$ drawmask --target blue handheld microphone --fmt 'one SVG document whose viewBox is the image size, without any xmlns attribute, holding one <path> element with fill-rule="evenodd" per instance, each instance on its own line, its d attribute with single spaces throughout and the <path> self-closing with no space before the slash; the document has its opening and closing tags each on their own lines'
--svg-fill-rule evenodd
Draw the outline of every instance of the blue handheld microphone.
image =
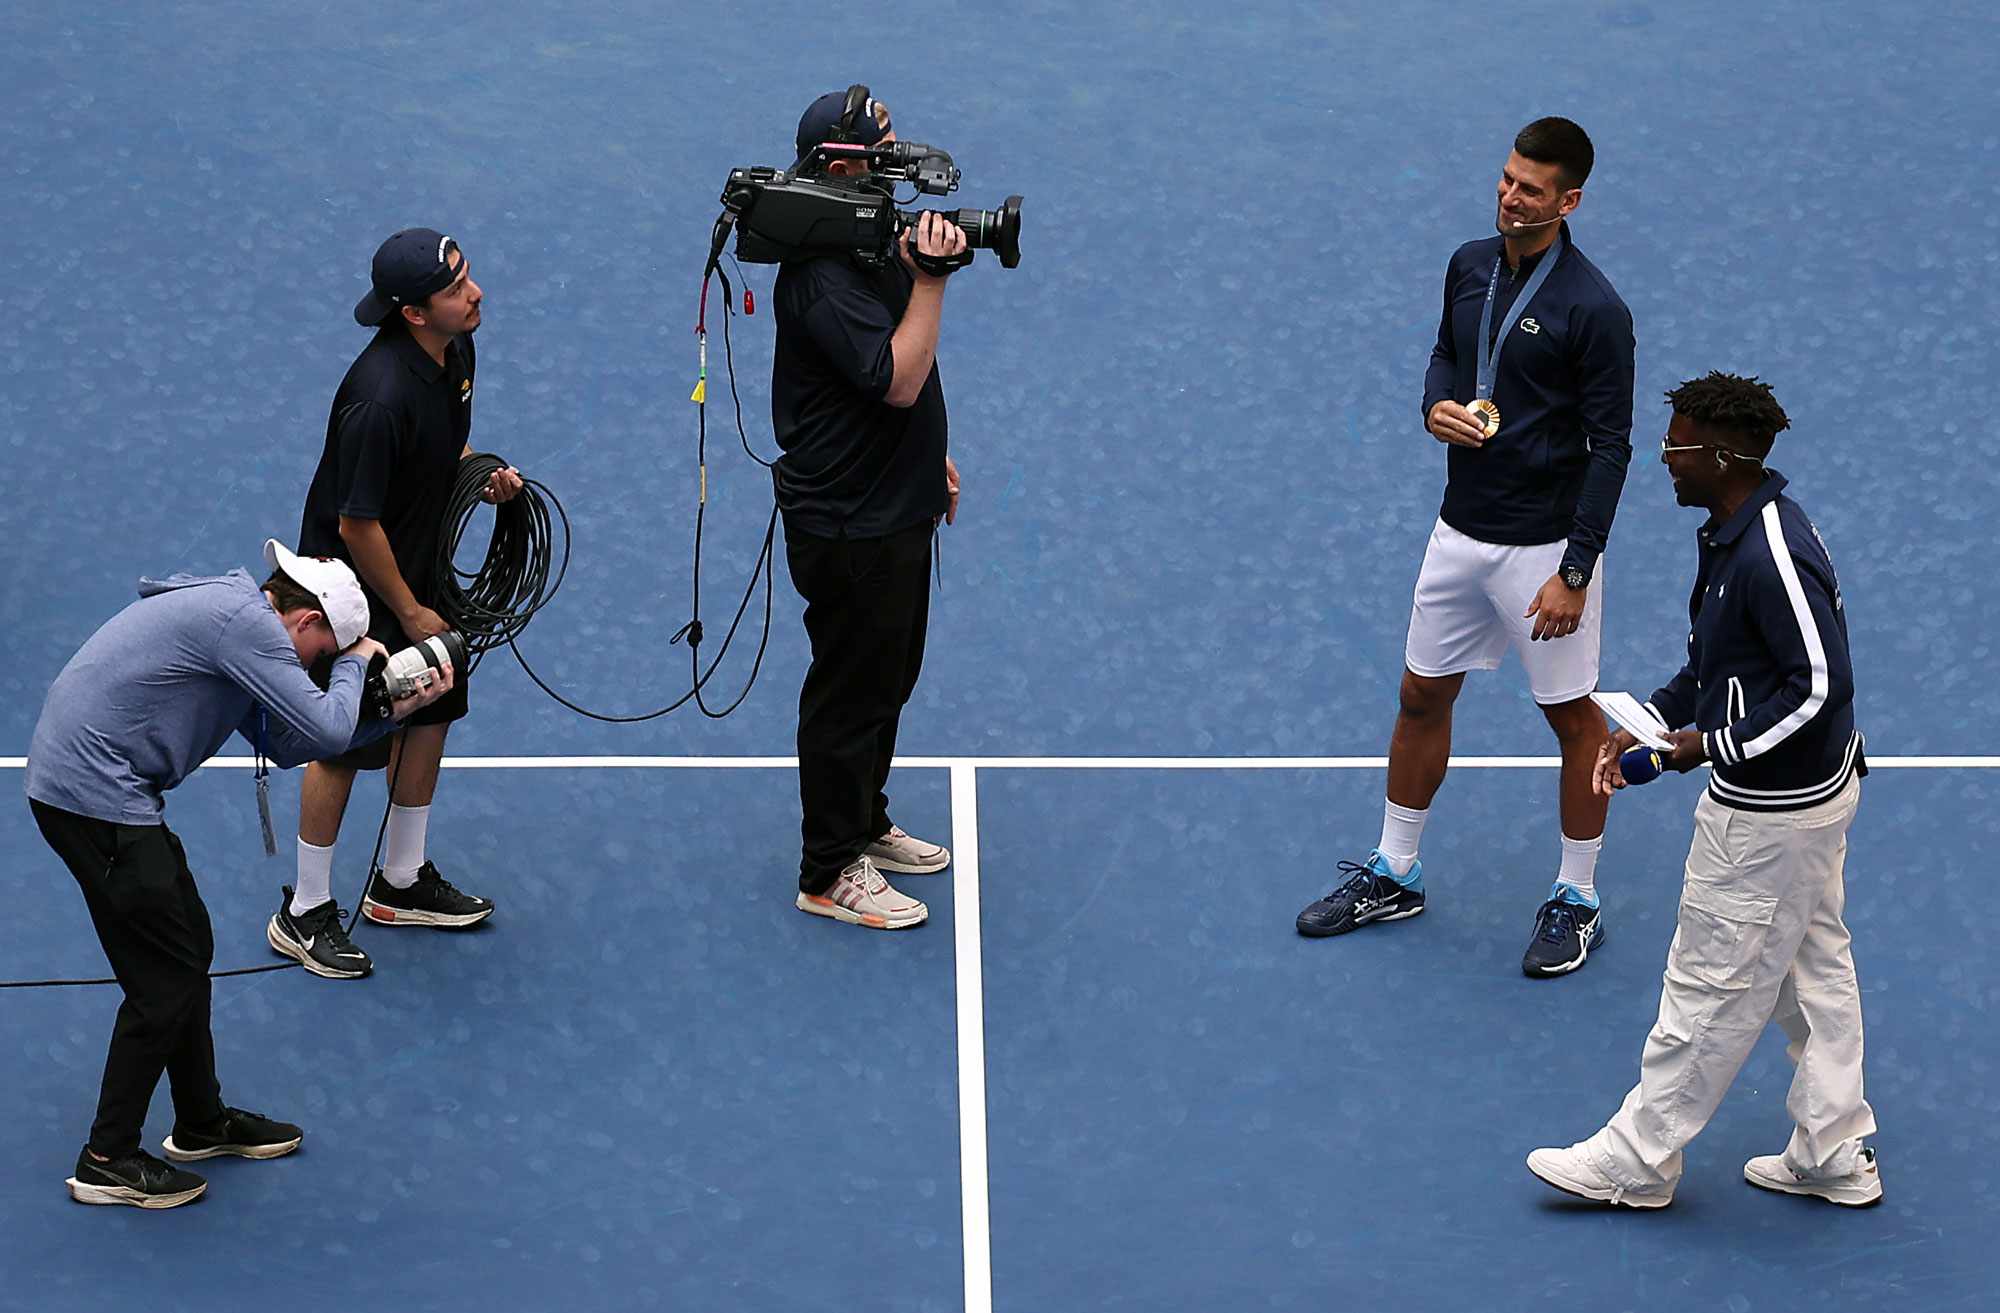
<svg viewBox="0 0 2000 1313">
<path fill-rule="evenodd" d="M 1663 771 L 1663 759 L 1657 750 L 1641 745 L 1627 750 L 1620 758 L 1620 770 L 1627 785 L 1640 785 L 1648 783 L 1659 777 Z"/>
</svg>

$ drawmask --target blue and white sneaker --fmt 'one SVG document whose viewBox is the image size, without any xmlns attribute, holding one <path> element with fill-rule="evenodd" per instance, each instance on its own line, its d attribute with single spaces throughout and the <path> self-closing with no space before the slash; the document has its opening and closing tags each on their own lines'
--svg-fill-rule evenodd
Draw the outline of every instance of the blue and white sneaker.
<svg viewBox="0 0 2000 1313">
<path fill-rule="evenodd" d="M 1582 966 L 1592 950 L 1600 946 L 1605 939 L 1601 910 L 1595 895 L 1558 881 L 1537 914 L 1535 933 L 1521 963 L 1528 976 L 1547 977 L 1569 973 Z"/>
<path fill-rule="evenodd" d="M 1337 870 L 1348 877 L 1329 894 L 1307 906 L 1296 919 L 1297 933 L 1310 937 L 1327 937 L 1347 933 L 1371 922 L 1402 920 L 1422 913 L 1425 905 L 1420 861 L 1414 862 L 1404 877 L 1395 877 L 1380 850 L 1373 850 L 1366 863 L 1339 862 Z"/>
</svg>

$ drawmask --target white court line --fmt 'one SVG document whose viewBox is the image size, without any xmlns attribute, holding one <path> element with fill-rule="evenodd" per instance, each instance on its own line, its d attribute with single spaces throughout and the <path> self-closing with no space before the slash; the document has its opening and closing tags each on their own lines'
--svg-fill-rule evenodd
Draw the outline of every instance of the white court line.
<svg viewBox="0 0 2000 1313">
<path fill-rule="evenodd" d="M 1073 770 L 1326 770 L 1386 768 L 1386 756 L 1299 757 L 985 757 L 913 756 L 896 758 L 894 764 L 903 768 Z M 795 757 L 763 756 L 475 756 L 445 757 L 443 766 L 457 769 L 792 769 L 798 765 Z M 2000 769 L 2000 756 L 1918 756 L 1868 757 L 1870 769 Z M 1555 756 L 1453 756 L 1449 765 L 1462 769 L 1554 769 L 1560 762 Z M 206 762 L 204 768 L 247 769 L 254 767 L 253 756 L 218 756 Z M 0 757 L 0 769 L 24 768 L 26 757 Z"/>
<path fill-rule="evenodd" d="M 990 1313 L 992 1305 L 981 937 L 976 767 L 956 763 L 950 770 L 951 787 L 961 1163 L 965 1313 Z"/>
</svg>

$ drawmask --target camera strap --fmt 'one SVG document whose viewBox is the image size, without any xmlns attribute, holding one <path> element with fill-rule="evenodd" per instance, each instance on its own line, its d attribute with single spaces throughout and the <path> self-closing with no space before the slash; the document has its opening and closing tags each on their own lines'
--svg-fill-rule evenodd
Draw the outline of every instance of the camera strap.
<svg viewBox="0 0 2000 1313">
<path fill-rule="evenodd" d="M 257 715 L 257 734 L 253 745 L 255 753 L 255 784 L 263 844 L 266 856 L 277 856 L 277 849 L 269 799 L 268 777 L 269 773 L 266 752 L 268 729 L 268 712 L 260 703 Z"/>
<path fill-rule="evenodd" d="M 929 255 L 916 249 L 913 244 L 909 250 L 912 263 L 923 272 L 932 277 L 943 277 L 972 264 L 976 251 L 969 247 L 955 256 L 947 257 Z"/>
</svg>

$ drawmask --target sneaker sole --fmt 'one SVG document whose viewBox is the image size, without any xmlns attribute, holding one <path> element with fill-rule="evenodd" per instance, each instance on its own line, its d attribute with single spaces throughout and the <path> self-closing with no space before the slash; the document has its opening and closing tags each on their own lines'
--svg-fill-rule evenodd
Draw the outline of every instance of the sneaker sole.
<svg viewBox="0 0 2000 1313">
<path fill-rule="evenodd" d="M 269 1160 L 287 1155 L 297 1150 L 302 1143 L 302 1137 L 269 1145 L 253 1146 L 217 1146 L 206 1150 L 190 1151 L 179 1149 L 170 1135 L 163 1141 L 162 1148 L 167 1158 L 177 1162 L 191 1162 L 226 1156 L 231 1156 L 256 1160 Z"/>
<path fill-rule="evenodd" d="M 1656 1209 L 1668 1206 L 1672 1201 L 1671 1193 L 1664 1197 L 1638 1194 L 1631 1191 L 1608 1191 L 1576 1182 L 1544 1170 L 1530 1160 L 1527 1165 L 1531 1173 L 1546 1184 L 1563 1193 L 1579 1199 L 1611 1206 L 1639 1209 Z"/>
<path fill-rule="evenodd" d="M 191 1202 L 206 1191 L 206 1182 L 188 1191 L 151 1195 L 129 1187 L 91 1185 L 73 1177 L 65 1180 L 70 1196 L 78 1203 L 96 1205 L 124 1205 L 150 1209 L 162 1209 L 175 1207 Z"/>
<path fill-rule="evenodd" d="M 905 863 L 886 858 L 872 851 L 863 852 L 880 871 L 904 874 L 933 874 L 945 870 L 950 864 L 951 859 L 948 852 L 942 859 L 930 864 L 917 864 Z"/>
<path fill-rule="evenodd" d="M 448 914 L 409 909 L 396 908 L 381 904 L 370 898 L 364 898 L 362 909 L 364 915 L 375 924 L 400 927 L 464 928 L 477 924 L 491 916 L 496 909 L 490 908 L 472 914 Z"/>
<path fill-rule="evenodd" d="M 1532 978 L 1547 978 L 1570 973 L 1581 967 L 1587 959 L 1589 954 L 1605 942 L 1606 934 L 1599 928 L 1589 942 L 1583 944 L 1582 949 L 1578 957 L 1569 962 L 1550 966 L 1531 966 L 1524 962 L 1523 967 L 1524 974 Z"/>
<path fill-rule="evenodd" d="M 297 962 L 312 974 L 328 979 L 357 979 L 372 974 L 372 961 L 365 967 L 353 970 L 344 970 L 327 966 L 314 959 L 312 955 L 282 932 L 274 916 L 267 926 L 267 942 L 274 951 Z"/>
<path fill-rule="evenodd" d="M 1386 915 L 1366 917 L 1332 928 L 1310 926 L 1302 920 L 1295 923 L 1298 932 L 1301 936 L 1318 938 L 1332 937 L 1349 933 L 1366 925 L 1404 920 L 1421 914 L 1426 908 L 1421 905 L 1411 909 Z"/>
<path fill-rule="evenodd" d="M 1865 1208 L 1881 1204 L 1883 1197 L 1879 1176 L 1875 1181 L 1872 1193 L 1847 1187 L 1836 1188 L 1836 1192 L 1830 1192 L 1827 1187 L 1816 1187 L 1785 1178 L 1764 1177 L 1757 1174 L 1746 1164 L 1743 1176 L 1749 1184 L 1768 1191 L 1816 1198 L 1835 1205 L 1852 1208 Z"/>
<path fill-rule="evenodd" d="M 795 901 L 795 906 L 807 913 L 869 928 L 891 930 L 909 928 L 922 924 L 929 918 L 927 907 L 903 917 L 887 918 L 878 915 L 857 913 L 824 896 L 813 896 L 800 892 Z"/>
</svg>

